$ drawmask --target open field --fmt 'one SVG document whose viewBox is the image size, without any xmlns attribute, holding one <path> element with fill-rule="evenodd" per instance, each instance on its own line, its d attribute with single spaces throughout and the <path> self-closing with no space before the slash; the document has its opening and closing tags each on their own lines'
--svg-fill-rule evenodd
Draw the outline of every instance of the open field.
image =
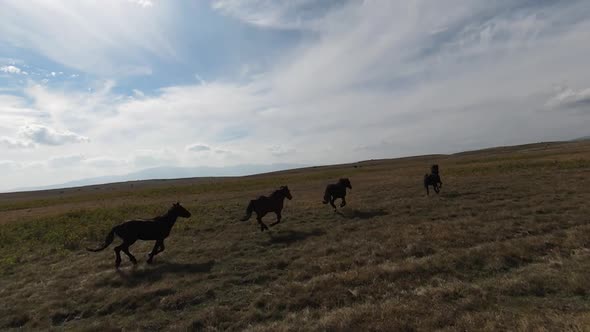
<svg viewBox="0 0 590 332">
<path fill-rule="evenodd" d="M 313 168 L 240 178 L 152 181 L 39 192 L 0 195 L 0 328 L 59 329 L 98 331 L 128 329 L 292 331 L 301 330 L 455 330 L 588 331 L 590 325 L 590 142 L 535 144 L 457 154 L 371 161 L 347 165 Z M 190 219 L 179 219 L 166 243 L 166 251 L 156 257 L 153 266 L 144 262 L 153 242 L 137 242 L 130 250 L 141 260 L 135 270 L 124 255 L 121 272 L 114 269 L 113 245 L 101 253 L 89 253 L 83 248 L 100 244 L 111 227 L 127 218 L 156 216 L 178 200 L 194 214 Z M 248 222 L 239 222 L 249 200 L 285 184 L 289 185 L 294 200 L 286 202 L 282 223 L 262 234 L 253 219 Z M 321 203 L 324 186 L 345 175 L 351 179 L 353 188 L 340 215 Z M 439 163 L 444 186 L 440 195 L 425 196 L 421 180 L 431 163 Z"/>
</svg>

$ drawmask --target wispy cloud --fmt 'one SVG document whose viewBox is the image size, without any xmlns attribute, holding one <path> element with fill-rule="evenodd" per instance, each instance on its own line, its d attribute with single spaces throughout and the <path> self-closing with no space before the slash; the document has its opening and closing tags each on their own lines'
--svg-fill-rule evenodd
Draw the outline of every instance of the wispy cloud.
<svg viewBox="0 0 590 332">
<path fill-rule="evenodd" d="M 326 0 L 322 1 L 306 0 L 279 0 L 275 1 L 261 0 L 215 0 L 212 5 L 214 9 L 252 25 L 263 27 L 281 29 L 315 29 L 320 23 L 321 18 L 325 15 L 332 9 L 345 5 L 349 1 L 337 0 Z"/>
<path fill-rule="evenodd" d="M 54 1 L 35 0 L 24 2 L 17 0 L 7 0 L 2 2 L 2 9 L 0 13 L 0 41 L 21 48 L 34 50 L 56 62 L 82 71 L 104 75 L 118 75 L 122 72 L 133 75 L 146 73 L 144 65 L 150 55 L 164 58 L 176 56 L 165 33 L 171 28 L 169 22 L 163 20 L 162 13 L 166 11 L 166 2 L 159 3 L 158 10 L 152 10 L 153 2 L 146 0 L 106 0 L 98 2 L 88 1 Z M 150 10 L 136 10 L 140 6 Z"/>
</svg>

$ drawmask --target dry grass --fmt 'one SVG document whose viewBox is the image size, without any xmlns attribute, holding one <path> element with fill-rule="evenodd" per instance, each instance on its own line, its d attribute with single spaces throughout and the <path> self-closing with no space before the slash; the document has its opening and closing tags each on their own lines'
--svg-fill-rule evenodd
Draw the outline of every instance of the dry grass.
<svg viewBox="0 0 590 332">
<path fill-rule="evenodd" d="M 527 145 L 447 156 L 430 156 L 316 168 L 243 178 L 137 183 L 0 196 L 0 321 L 0 328 L 63 329 L 96 331 L 130 329 L 290 331 L 447 330 L 587 331 L 590 326 L 590 205 L 590 142 Z M 120 273 L 113 270 L 114 254 L 110 249 L 98 254 L 82 250 L 101 241 L 110 227 L 123 219 L 160 214 L 176 199 L 194 213 L 192 219 L 179 221 L 166 243 L 166 250 L 151 267 L 142 262 L 134 270 L 126 260 Z M 254 222 L 238 222 L 249 199 L 287 183 L 294 197 L 283 212 L 284 221 L 267 233 L 260 233 Z M 351 178 L 354 188 L 341 214 L 335 214 L 321 202 L 324 185 L 343 175 Z M 433 162 L 440 163 L 444 186 L 440 196 L 425 197 L 421 184 L 422 176 Z M 136 243 L 131 250 L 138 258 L 151 249 L 152 243 Z"/>
</svg>

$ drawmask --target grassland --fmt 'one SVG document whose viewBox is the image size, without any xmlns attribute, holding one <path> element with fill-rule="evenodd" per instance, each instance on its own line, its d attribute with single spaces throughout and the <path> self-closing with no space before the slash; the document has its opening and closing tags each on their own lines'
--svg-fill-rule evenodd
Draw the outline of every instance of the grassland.
<svg viewBox="0 0 590 332">
<path fill-rule="evenodd" d="M 455 330 L 586 331 L 590 329 L 590 148 L 588 142 L 537 144 L 456 154 L 373 161 L 329 167 L 322 167 L 241 178 L 141 182 L 32 193 L 0 195 L 0 328 L 44 330 L 226 330 L 281 331 L 315 330 L 338 331 L 391 330 L 406 331 Z M 99 244 L 112 226 L 127 218 L 156 216 L 178 200 L 194 214 L 192 218 L 179 220 L 154 265 L 140 264 L 134 269 L 125 257 L 121 271 L 113 269 L 114 256 L 111 248 L 100 253 L 88 253 L 82 248 Z M 295 199 L 287 202 L 282 223 L 261 234 L 254 221 L 238 222 L 249 200 L 287 183 Z M 354 188 L 349 194 L 347 207 L 338 215 L 320 203 L 324 186 L 342 176 L 350 177 Z M 440 164 L 444 186 L 441 195 L 426 197 L 420 181 L 432 162 Z M 130 250 L 139 258 L 145 258 L 153 243 L 136 243 Z"/>
</svg>

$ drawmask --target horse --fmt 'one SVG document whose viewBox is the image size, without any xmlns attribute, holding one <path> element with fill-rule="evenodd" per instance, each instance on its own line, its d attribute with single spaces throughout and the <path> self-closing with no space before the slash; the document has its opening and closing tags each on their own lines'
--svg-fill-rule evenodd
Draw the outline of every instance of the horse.
<svg viewBox="0 0 590 332">
<path fill-rule="evenodd" d="M 95 249 L 87 248 L 88 251 L 95 252 L 101 251 L 107 248 L 113 242 L 115 234 L 123 240 L 122 244 L 114 248 L 116 256 L 115 267 L 118 269 L 121 263 L 121 259 L 120 252 L 123 251 L 134 265 L 137 264 L 137 260 L 129 251 L 129 247 L 138 240 L 155 240 L 156 242 L 146 263 L 151 264 L 155 255 L 165 250 L 164 239 L 168 237 L 178 217 L 182 217 L 187 218 L 191 217 L 191 213 L 183 207 L 177 202 L 163 215 L 150 219 L 137 219 L 129 220 L 112 228 L 101 247 Z"/>
<path fill-rule="evenodd" d="M 265 196 L 261 196 L 254 200 L 251 200 L 247 208 L 245 216 L 239 220 L 244 221 L 249 220 L 253 212 L 255 212 L 257 216 L 256 218 L 262 232 L 269 229 L 267 225 L 263 223 L 262 219 L 267 213 L 272 212 L 276 213 L 277 218 L 276 222 L 272 223 L 271 227 L 281 222 L 281 212 L 283 208 L 283 202 L 285 198 L 291 200 L 292 198 L 291 194 L 287 186 L 281 186 L 278 190 L 274 191 L 269 197 Z"/>
<path fill-rule="evenodd" d="M 429 186 L 433 186 L 434 191 L 438 194 L 440 190 L 441 187 L 442 189 L 442 183 L 441 179 L 439 175 L 439 166 L 436 164 L 431 166 L 431 174 L 425 174 L 424 179 L 424 186 L 427 192 L 427 195 L 429 195 Z"/>
<path fill-rule="evenodd" d="M 340 178 L 338 182 L 334 184 L 330 184 L 326 186 L 323 202 L 321 203 L 326 204 L 329 202 L 336 212 L 336 206 L 334 205 L 334 201 L 339 198 L 342 200 L 340 207 L 344 207 L 346 204 L 345 198 L 346 194 L 346 188 L 352 189 L 351 181 L 347 178 Z"/>
</svg>

